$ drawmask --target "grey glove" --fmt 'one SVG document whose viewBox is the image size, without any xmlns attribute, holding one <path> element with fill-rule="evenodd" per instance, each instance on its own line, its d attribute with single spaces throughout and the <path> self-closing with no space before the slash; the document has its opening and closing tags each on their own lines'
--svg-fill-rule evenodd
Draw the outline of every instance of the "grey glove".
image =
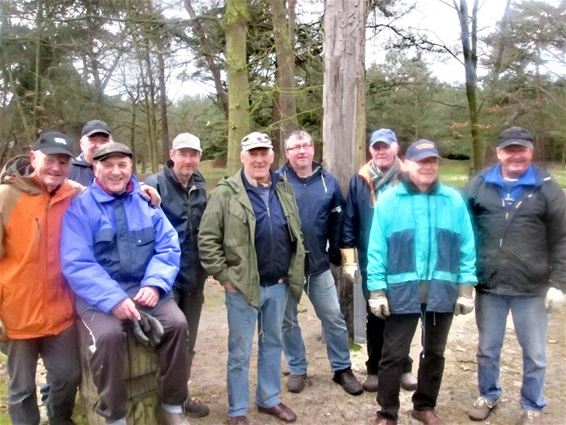
<svg viewBox="0 0 566 425">
<path fill-rule="evenodd" d="M 137 342 L 146 347 L 150 346 L 155 348 L 159 345 L 164 334 L 164 330 L 162 325 L 159 320 L 144 311 L 140 311 L 141 320 L 132 320 L 133 324 L 133 335 Z"/>
</svg>

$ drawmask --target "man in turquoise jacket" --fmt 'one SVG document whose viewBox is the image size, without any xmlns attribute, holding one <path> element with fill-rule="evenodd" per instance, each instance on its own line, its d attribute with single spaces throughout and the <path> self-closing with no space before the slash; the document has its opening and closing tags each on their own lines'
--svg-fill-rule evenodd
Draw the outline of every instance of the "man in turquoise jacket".
<svg viewBox="0 0 566 425">
<path fill-rule="evenodd" d="M 378 199 L 371 230 L 368 251 L 368 288 L 370 292 L 369 306 L 373 314 L 385 320 L 384 341 L 379 373 L 377 402 L 382 406 L 373 425 L 395 425 L 398 420 L 400 380 L 403 362 L 407 358 L 419 318 L 423 321 L 423 345 L 419 364 L 417 389 L 412 397 L 413 405 L 412 416 L 426 425 L 442 425 L 442 420 L 434 413 L 444 368 L 444 353 L 448 334 L 454 314 L 467 314 L 473 310 L 473 285 L 477 282 L 475 270 L 475 247 L 470 218 L 463 199 L 458 192 L 439 183 L 438 176 L 440 158 L 437 147 L 433 142 L 424 139 L 414 142 L 407 151 L 406 160 L 407 173 L 401 175 L 399 184 L 383 193 Z"/>
</svg>

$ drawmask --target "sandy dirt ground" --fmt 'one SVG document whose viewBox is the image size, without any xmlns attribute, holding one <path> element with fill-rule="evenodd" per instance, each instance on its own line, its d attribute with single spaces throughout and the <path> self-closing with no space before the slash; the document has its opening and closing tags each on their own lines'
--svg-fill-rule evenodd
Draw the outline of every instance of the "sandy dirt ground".
<svg viewBox="0 0 566 425">
<path fill-rule="evenodd" d="M 364 393 L 359 396 L 350 396 L 331 380 L 332 376 L 321 335 L 320 324 L 308 299 L 303 297 L 299 317 L 307 350 L 309 366 L 307 388 L 300 394 L 287 393 L 285 376 L 282 380 L 282 401 L 291 407 L 298 416 L 297 425 L 353 425 L 372 424 L 377 407 L 374 393 Z M 206 300 L 199 334 L 191 384 L 192 395 L 210 405 L 211 413 L 207 418 L 191 420 L 194 425 L 219 425 L 225 423 L 227 407 L 226 374 L 227 342 L 227 326 L 223 290 L 218 284 L 206 283 Z M 475 356 L 477 337 L 474 315 L 455 317 L 450 334 L 446 357 L 446 366 L 437 408 L 446 424 L 478 424 L 469 420 L 466 412 L 477 396 L 476 375 L 477 366 Z M 548 336 L 548 365 L 545 392 L 548 404 L 544 415 L 545 425 L 566 425 L 566 331 L 564 325 L 566 315 L 564 311 L 551 317 Z M 521 413 L 518 402 L 520 393 L 522 361 L 520 349 L 516 341 L 511 318 L 508 319 L 506 340 L 502 356 L 502 374 L 501 379 L 504 392 L 500 405 L 493 415 L 483 423 L 495 425 L 515 424 Z M 256 361 L 256 342 L 250 372 L 250 407 L 248 418 L 258 424 L 282 424 L 278 420 L 267 415 L 258 413 L 255 407 Z M 416 425 L 420 423 L 410 417 L 411 393 L 402 390 L 399 425 Z M 365 345 L 351 352 L 354 372 L 360 380 L 365 379 Z M 415 372 L 420 348 L 420 336 L 416 335 L 411 348 Z M 285 362 L 282 369 L 286 371 Z"/>
</svg>

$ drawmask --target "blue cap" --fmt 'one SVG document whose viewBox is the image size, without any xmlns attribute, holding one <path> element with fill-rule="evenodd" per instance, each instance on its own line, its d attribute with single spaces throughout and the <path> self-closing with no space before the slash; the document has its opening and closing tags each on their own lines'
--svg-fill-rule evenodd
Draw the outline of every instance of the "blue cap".
<svg viewBox="0 0 566 425">
<path fill-rule="evenodd" d="M 390 145 L 395 142 L 398 142 L 395 134 L 391 129 L 382 128 L 373 132 L 370 138 L 369 145 L 371 148 L 375 143 L 380 142 Z"/>
<path fill-rule="evenodd" d="M 413 161 L 419 161 L 431 157 L 435 157 L 440 158 L 440 155 L 436 145 L 434 142 L 425 139 L 421 139 L 412 143 L 407 150 L 406 155 L 406 159 Z"/>
</svg>

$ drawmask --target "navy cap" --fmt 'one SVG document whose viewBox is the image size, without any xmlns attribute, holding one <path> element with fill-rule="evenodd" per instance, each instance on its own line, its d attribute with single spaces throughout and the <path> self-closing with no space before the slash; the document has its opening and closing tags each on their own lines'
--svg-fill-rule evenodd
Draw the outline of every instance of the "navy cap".
<svg viewBox="0 0 566 425">
<path fill-rule="evenodd" d="M 93 160 L 102 160 L 109 156 L 116 154 L 127 156 L 131 158 L 133 157 L 133 153 L 129 147 L 121 143 L 115 142 L 109 142 L 111 143 L 106 143 L 99 147 L 95 152 L 93 156 Z"/>
<path fill-rule="evenodd" d="M 421 139 L 412 143 L 407 150 L 406 155 L 406 159 L 413 161 L 419 161 L 431 157 L 441 158 L 437 147 L 435 143 L 431 141 L 425 139 Z"/>
<path fill-rule="evenodd" d="M 94 134 L 99 133 L 103 133 L 109 136 L 112 134 L 110 128 L 106 122 L 99 120 L 91 120 L 86 123 L 83 127 L 81 133 L 81 137 L 86 136 L 88 137 Z"/>
<path fill-rule="evenodd" d="M 60 132 L 51 131 L 47 132 L 41 133 L 35 143 L 32 149 L 34 151 L 40 151 L 45 154 L 63 154 L 73 157 L 73 151 L 72 142 L 68 139 L 66 135 Z"/>
<path fill-rule="evenodd" d="M 391 129 L 382 128 L 373 132 L 370 138 L 369 143 L 370 148 L 376 143 L 381 142 L 390 145 L 395 142 L 398 142 L 395 134 Z"/>
<path fill-rule="evenodd" d="M 517 145 L 529 148 L 533 148 L 533 136 L 527 129 L 520 127 L 515 126 L 501 131 L 498 137 L 498 143 L 497 148 L 504 148 L 513 145 Z"/>
</svg>

